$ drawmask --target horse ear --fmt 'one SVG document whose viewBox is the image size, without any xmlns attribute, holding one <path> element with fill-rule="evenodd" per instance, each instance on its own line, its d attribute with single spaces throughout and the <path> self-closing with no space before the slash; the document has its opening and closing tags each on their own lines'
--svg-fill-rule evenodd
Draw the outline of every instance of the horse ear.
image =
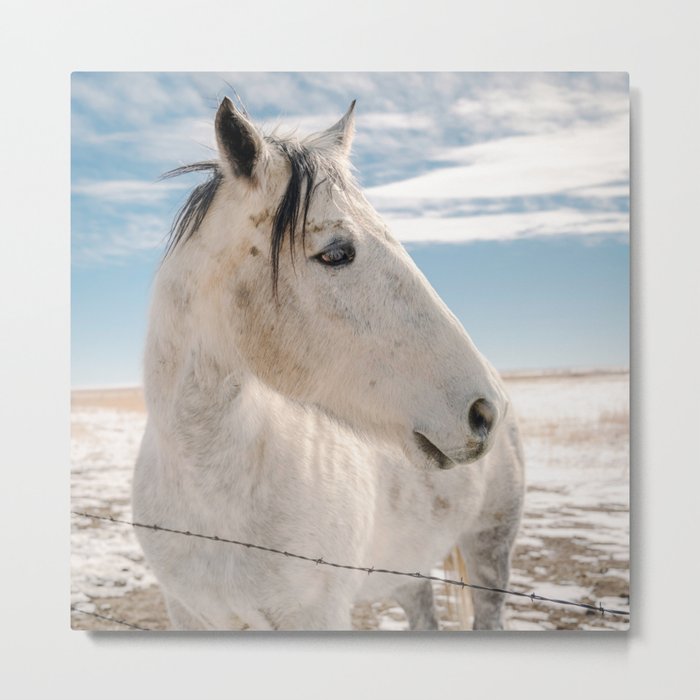
<svg viewBox="0 0 700 700">
<path fill-rule="evenodd" d="M 356 100 L 353 100 L 343 117 L 336 123 L 324 132 L 324 136 L 332 138 L 334 145 L 340 149 L 343 155 L 349 155 L 354 135 L 355 127 L 355 121 L 354 112 Z"/>
<path fill-rule="evenodd" d="M 218 147 L 223 161 L 228 165 L 234 176 L 252 178 L 254 168 L 261 156 L 264 145 L 262 138 L 252 123 L 240 112 L 236 108 L 228 97 L 224 97 L 217 111 L 215 122 L 215 128 Z"/>
</svg>

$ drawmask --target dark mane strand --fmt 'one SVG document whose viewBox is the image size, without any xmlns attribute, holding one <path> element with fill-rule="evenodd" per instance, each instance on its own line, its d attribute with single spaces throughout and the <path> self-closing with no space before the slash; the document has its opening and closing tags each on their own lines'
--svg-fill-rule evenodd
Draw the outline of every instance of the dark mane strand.
<svg viewBox="0 0 700 700">
<path fill-rule="evenodd" d="M 194 188 L 187 199 L 177 212 L 169 233 L 164 257 L 168 256 L 181 244 L 187 242 L 198 230 L 214 198 L 223 177 L 218 164 L 214 161 L 205 161 L 187 165 L 168 171 L 160 179 L 167 179 L 194 172 L 206 171 L 210 173 L 210 177 L 204 182 Z"/>
<path fill-rule="evenodd" d="M 290 165 L 291 172 L 286 190 L 277 208 L 272 225 L 270 254 L 272 267 L 273 294 L 277 299 L 277 286 L 279 274 L 279 258 L 285 235 L 289 231 L 289 244 L 293 265 L 294 261 L 295 238 L 301 213 L 301 233 L 302 247 L 305 248 L 305 239 L 307 219 L 313 191 L 313 184 L 318 171 L 318 161 L 314 154 L 302 145 L 281 141 L 273 141 L 286 157 Z"/>
</svg>

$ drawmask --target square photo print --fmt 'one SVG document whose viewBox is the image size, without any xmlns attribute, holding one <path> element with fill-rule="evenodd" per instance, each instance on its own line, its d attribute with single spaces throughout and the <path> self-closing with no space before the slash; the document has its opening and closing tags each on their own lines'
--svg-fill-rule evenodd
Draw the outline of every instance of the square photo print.
<svg viewBox="0 0 700 700">
<path fill-rule="evenodd" d="M 629 623 L 629 80 L 625 73 L 80 73 L 72 74 L 72 245 L 71 624 L 76 630 L 280 630 L 289 631 L 628 630 Z"/>
</svg>

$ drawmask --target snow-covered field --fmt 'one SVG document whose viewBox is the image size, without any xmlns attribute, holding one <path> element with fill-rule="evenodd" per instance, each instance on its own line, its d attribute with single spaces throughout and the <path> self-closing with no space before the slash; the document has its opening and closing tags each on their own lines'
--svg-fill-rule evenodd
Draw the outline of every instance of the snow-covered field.
<svg viewBox="0 0 700 700">
<path fill-rule="evenodd" d="M 629 603 L 629 454 L 628 405 L 629 375 L 625 373 L 513 376 L 505 380 L 520 418 L 526 451 L 528 487 L 523 522 L 514 555 L 511 589 L 626 610 Z M 150 629 L 167 629 L 167 619 L 156 581 L 145 562 L 130 526 L 72 517 L 72 626 L 77 629 L 128 629 L 107 620 L 77 612 L 76 608 Z M 131 476 L 146 418 L 139 390 L 125 390 L 77 391 L 73 393 L 71 509 L 129 520 Z M 507 602 L 507 628 L 517 630 L 579 629 L 627 629 L 625 618 L 597 615 L 583 610 L 510 597 Z M 353 622 L 357 629 L 406 630 L 404 612 L 390 600 L 355 607 Z M 439 584 L 434 584 L 442 630 L 460 629 L 460 614 L 468 623 L 469 601 L 459 601 Z M 436 563 L 435 574 L 461 578 L 456 564 Z"/>
</svg>

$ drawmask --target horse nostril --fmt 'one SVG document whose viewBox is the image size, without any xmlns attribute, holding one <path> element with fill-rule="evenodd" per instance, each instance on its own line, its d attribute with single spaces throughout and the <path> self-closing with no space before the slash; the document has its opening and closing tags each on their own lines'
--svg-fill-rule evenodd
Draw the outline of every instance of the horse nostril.
<svg viewBox="0 0 700 700">
<path fill-rule="evenodd" d="M 479 435 L 482 440 L 485 439 L 493 426 L 496 418 L 496 409 L 490 402 L 485 399 L 478 399 L 472 403 L 469 410 L 468 417 L 469 425 L 473 432 Z"/>
</svg>

